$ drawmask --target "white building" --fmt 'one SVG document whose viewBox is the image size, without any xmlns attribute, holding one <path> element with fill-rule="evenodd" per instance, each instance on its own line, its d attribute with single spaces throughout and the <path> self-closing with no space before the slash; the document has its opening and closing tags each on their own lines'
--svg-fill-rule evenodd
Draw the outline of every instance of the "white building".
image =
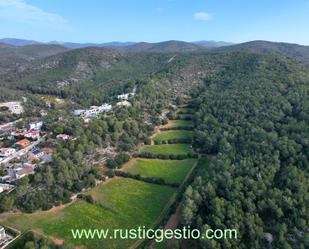
<svg viewBox="0 0 309 249">
<path fill-rule="evenodd" d="M 0 186 L 0 192 L 1 194 L 4 190 L 3 187 Z"/>
<path fill-rule="evenodd" d="M 6 102 L 4 103 L 0 103 L 0 107 L 7 107 L 11 113 L 16 114 L 20 114 L 24 112 L 23 108 L 21 104 L 21 102 Z"/>
<path fill-rule="evenodd" d="M 38 122 L 33 122 L 29 124 L 29 129 L 32 130 L 37 130 L 38 131 L 39 129 L 40 131 L 43 125 L 43 121 L 36 121 Z"/>
<path fill-rule="evenodd" d="M 104 103 L 106 104 L 104 104 L 100 106 L 99 107 L 99 111 L 102 112 L 107 112 L 111 110 L 112 109 L 112 105 L 108 104 Z"/>
<path fill-rule="evenodd" d="M 78 116 L 82 115 L 82 113 L 83 115 L 86 110 L 78 109 L 79 110 L 74 110 L 73 113 L 73 115 Z"/>
<path fill-rule="evenodd" d="M 131 103 L 125 100 L 124 101 L 118 102 L 116 105 L 120 107 L 130 107 L 131 105 Z"/>
<path fill-rule="evenodd" d="M 103 112 L 107 112 L 111 110 L 112 109 L 112 105 L 104 103 L 100 106 L 91 106 L 90 109 L 86 110 L 81 110 L 81 109 L 73 111 L 73 113 L 76 117 L 77 116 L 89 117 L 88 118 L 94 117 L 98 114 Z"/>
<path fill-rule="evenodd" d="M 3 157 L 7 157 L 15 153 L 17 151 L 13 148 L 1 148 L 0 151 L 0 156 Z"/>
<path fill-rule="evenodd" d="M 122 94 L 117 96 L 118 99 L 124 100 L 128 100 L 129 99 L 129 95 L 131 94 L 127 93 L 126 94 Z"/>
</svg>

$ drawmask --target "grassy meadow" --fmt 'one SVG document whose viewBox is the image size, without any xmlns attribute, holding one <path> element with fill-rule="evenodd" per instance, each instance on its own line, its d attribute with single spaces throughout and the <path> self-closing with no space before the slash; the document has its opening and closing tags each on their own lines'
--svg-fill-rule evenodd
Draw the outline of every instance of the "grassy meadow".
<svg viewBox="0 0 309 249">
<path fill-rule="evenodd" d="M 174 139 L 187 139 L 189 140 L 193 138 L 193 131 L 187 130 L 169 130 L 167 131 L 162 131 L 155 136 L 153 140 L 156 142 L 169 141 L 167 140 Z"/>
<path fill-rule="evenodd" d="M 148 152 L 156 154 L 169 155 L 173 154 L 174 155 L 185 155 L 193 151 L 190 144 L 163 144 L 161 145 L 148 145 L 143 147 L 142 152 Z"/>
<path fill-rule="evenodd" d="M 138 174 L 142 176 L 161 178 L 165 180 L 166 182 L 171 183 L 182 183 L 188 173 L 197 160 L 196 159 L 174 160 L 155 160 L 143 159 L 137 158 L 139 159 L 131 160 L 129 163 L 124 169 L 124 171 L 134 174 Z"/>
<path fill-rule="evenodd" d="M 0 217 L 0 223 L 25 231 L 31 228 L 35 230 L 41 231 L 48 236 L 61 239 L 76 245 L 82 245 L 89 249 L 99 249 L 103 248 L 116 249 L 128 248 L 135 241 L 131 240 L 115 240 L 105 239 L 107 240 L 90 239 L 74 240 L 71 234 L 71 229 L 87 229 L 102 228 L 111 230 L 117 228 L 136 228 L 140 226 L 150 227 L 158 218 L 164 209 L 166 204 L 177 190 L 170 187 L 147 183 L 127 178 L 120 178 L 98 186 L 87 193 L 94 198 L 96 204 L 92 204 L 79 200 L 65 208 L 61 210 L 42 212 L 37 212 L 33 214 L 21 214 L 11 215 L 7 217 Z"/>
</svg>

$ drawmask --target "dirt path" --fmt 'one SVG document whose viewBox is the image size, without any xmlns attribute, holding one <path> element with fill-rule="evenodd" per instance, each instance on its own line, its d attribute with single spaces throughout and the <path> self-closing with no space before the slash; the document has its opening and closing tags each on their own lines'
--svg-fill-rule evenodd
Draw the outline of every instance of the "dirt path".
<svg viewBox="0 0 309 249">
<path fill-rule="evenodd" d="M 181 214 L 181 202 L 176 209 L 176 212 L 173 214 L 171 216 L 167 222 L 164 227 L 164 229 L 176 229 L 178 226 L 180 222 Z"/>
</svg>

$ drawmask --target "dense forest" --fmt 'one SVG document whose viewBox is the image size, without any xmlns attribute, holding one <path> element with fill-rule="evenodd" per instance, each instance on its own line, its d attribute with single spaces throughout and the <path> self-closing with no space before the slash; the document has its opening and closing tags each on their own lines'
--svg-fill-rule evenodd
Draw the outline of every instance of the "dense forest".
<svg viewBox="0 0 309 249">
<path fill-rule="evenodd" d="M 238 240 L 200 240 L 201 248 L 225 249 L 230 248 L 295 248 L 304 249 L 309 247 L 308 215 L 309 209 L 309 68 L 294 61 L 273 55 L 264 56 L 256 54 L 241 53 L 232 55 L 226 62 L 220 73 L 207 78 L 205 88 L 201 88 L 194 104 L 200 109 L 197 113 L 197 129 L 195 139 L 195 148 L 201 152 L 214 155 L 214 159 L 205 173 L 195 179 L 194 183 L 185 192 L 182 219 L 183 224 L 196 226 L 203 231 L 209 228 L 232 229 L 237 229 L 239 233 Z"/>
</svg>

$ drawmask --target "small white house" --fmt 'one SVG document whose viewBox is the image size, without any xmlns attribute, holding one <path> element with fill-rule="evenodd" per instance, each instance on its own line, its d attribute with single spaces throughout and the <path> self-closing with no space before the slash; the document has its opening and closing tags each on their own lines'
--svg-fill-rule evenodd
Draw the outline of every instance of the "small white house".
<svg viewBox="0 0 309 249">
<path fill-rule="evenodd" d="M 83 114 L 85 114 L 83 113 L 87 110 L 78 109 L 76 110 L 74 110 L 73 113 L 74 116 L 79 116 Z"/>
<path fill-rule="evenodd" d="M 3 187 L 0 186 L 0 192 L 1 194 L 4 190 Z"/>
<path fill-rule="evenodd" d="M 13 148 L 1 148 L 0 151 L 0 156 L 3 157 L 7 157 L 15 153 L 17 151 Z"/>
<path fill-rule="evenodd" d="M 108 104 L 104 103 L 106 104 L 101 104 L 103 105 L 99 106 L 99 111 L 102 112 L 107 112 L 111 110 L 112 109 L 112 105 Z"/>
<path fill-rule="evenodd" d="M 43 121 L 36 121 L 38 122 L 33 122 L 29 124 L 29 129 L 32 130 L 41 130 L 41 129 L 43 125 Z"/>
<path fill-rule="evenodd" d="M 65 134 L 60 134 L 56 136 L 57 139 L 64 140 L 68 140 L 69 139 L 69 135 Z"/>
<path fill-rule="evenodd" d="M 122 94 L 117 96 L 118 99 L 123 100 L 128 100 L 129 98 L 129 93 L 125 93 L 127 94 Z"/>
</svg>

